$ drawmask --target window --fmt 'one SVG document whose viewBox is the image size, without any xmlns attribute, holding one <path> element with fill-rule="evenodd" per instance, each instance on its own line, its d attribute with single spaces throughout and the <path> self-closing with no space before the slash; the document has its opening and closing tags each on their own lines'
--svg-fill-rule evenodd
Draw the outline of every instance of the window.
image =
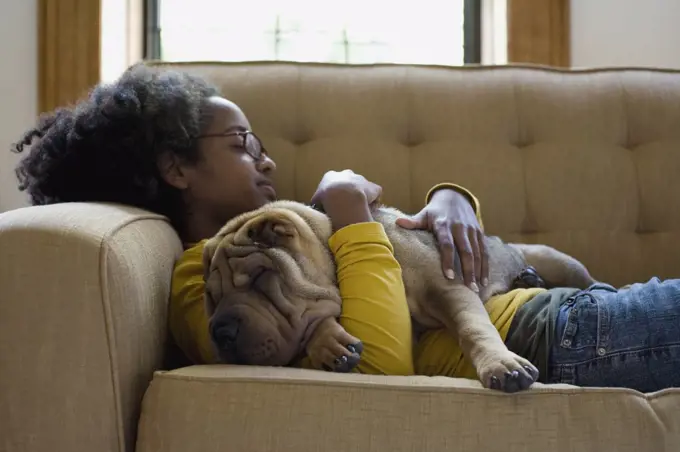
<svg viewBox="0 0 680 452">
<path fill-rule="evenodd" d="M 391 63 L 457 65 L 481 62 L 481 37 L 480 0 L 420 0 L 416 2 L 396 2 L 388 0 L 346 0 L 342 2 L 323 2 L 316 0 L 252 0 L 237 3 L 224 0 L 146 0 L 145 17 L 146 25 L 145 58 L 175 61 L 248 61 L 277 60 L 355 64 Z"/>
</svg>

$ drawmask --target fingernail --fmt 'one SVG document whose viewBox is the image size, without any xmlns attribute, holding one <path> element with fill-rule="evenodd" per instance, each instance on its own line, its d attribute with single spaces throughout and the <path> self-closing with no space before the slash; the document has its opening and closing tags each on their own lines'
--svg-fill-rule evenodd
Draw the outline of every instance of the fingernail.
<svg viewBox="0 0 680 452">
<path fill-rule="evenodd" d="M 455 274 L 453 270 L 452 269 L 448 269 L 445 271 L 445 275 L 447 278 L 452 280 L 455 279 Z"/>
<path fill-rule="evenodd" d="M 482 286 L 486 287 L 487 286 L 489 282 L 488 278 L 483 278 L 481 284 L 482 282 Z"/>
<path fill-rule="evenodd" d="M 469 288 L 475 292 L 479 292 L 479 288 L 478 285 L 474 282 L 472 282 Z"/>
<path fill-rule="evenodd" d="M 356 353 L 356 350 L 354 346 L 353 345 L 349 345 L 346 347 L 350 352 L 351 353 L 353 354 Z"/>
</svg>

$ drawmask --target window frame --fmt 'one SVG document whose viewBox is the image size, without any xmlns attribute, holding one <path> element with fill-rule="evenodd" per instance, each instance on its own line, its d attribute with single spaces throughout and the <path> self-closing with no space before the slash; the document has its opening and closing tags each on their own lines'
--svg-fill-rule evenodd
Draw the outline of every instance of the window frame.
<svg viewBox="0 0 680 452">
<path fill-rule="evenodd" d="M 464 64 L 481 64 L 482 36 L 482 0 L 464 0 L 464 22 L 463 26 L 464 32 Z"/>
<path fill-rule="evenodd" d="M 482 37 L 482 0 L 464 0 L 464 9 L 463 13 L 464 19 L 463 31 L 464 35 L 464 48 L 463 52 L 465 65 L 476 64 L 481 64 L 481 59 L 482 47 L 481 43 Z M 161 60 L 160 0 L 144 0 L 144 59 L 151 60 Z"/>
</svg>

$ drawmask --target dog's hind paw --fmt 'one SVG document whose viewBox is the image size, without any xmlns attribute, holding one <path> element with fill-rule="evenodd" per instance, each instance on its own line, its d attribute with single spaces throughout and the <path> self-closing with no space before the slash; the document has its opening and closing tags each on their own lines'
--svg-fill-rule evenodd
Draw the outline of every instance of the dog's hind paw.
<svg viewBox="0 0 680 452">
<path fill-rule="evenodd" d="M 498 390 L 508 393 L 512 393 L 528 389 L 532 384 L 538 380 L 539 374 L 538 369 L 525 359 L 511 353 L 511 355 L 497 360 L 480 373 L 482 377 L 482 382 L 484 386 L 491 389 Z"/>
</svg>

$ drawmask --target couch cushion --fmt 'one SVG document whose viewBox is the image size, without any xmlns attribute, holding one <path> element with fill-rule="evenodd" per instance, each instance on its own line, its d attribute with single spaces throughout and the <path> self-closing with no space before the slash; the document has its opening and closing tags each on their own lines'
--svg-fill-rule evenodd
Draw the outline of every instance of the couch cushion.
<svg viewBox="0 0 680 452">
<path fill-rule="evenodd" d="M 324 170 L 352 168 L 383 185 L 385 201 L 412 213 L 421 208 L 426 190 L 440 181 L 452 181 L 468 187 L 481 199 L 487 231 L 511 240 L 552 244 L 584 261 L 597 278 L 618 285 L 655 276 L 677 278 L 680 265 L 680 139 L 680 72 L 646 69 L 584 70 L 569 72 L 550 69 L 517 66 L 460 68 L 392 65 L 356 66 L 292 63 L 191 63 L 167 65 L 199 73 L 221 86 L 225 95 L 241 106 L 279 166 L 277 181 L 281 197 L 308 201 Z"/>
<path fill-rule="evenodd" d="M 141 399 L 154 371 L 161 366 L 165 357 L 167 338 L 167 308 L 173 264 L 182 250 L 180 239 L 165 218 L 136 208 L 102 203 L 66 203 L 23 208 L 0 214 L 0 450 L 39 450 L 88 451 L 131 450 Z"/>
<path fill-rule="evenodd" d="M 394 377 L 337 374 L 297 369 L 226 366 L 195 366 L 168 372 L 157 372 L 144 398 L 136 452 L 165 451 L 292 451 L 394 451 L 470 450 L 508 452 L 531 450 L 653 452 L 677 450 L 680 439 L 680 388 L 645 395 L 628 389 L 585 389 L 564 385 L 539 385 L 527 392 L 511 395 L 485 390 L 477 381 L 442 377 Z"/>
</svg>

